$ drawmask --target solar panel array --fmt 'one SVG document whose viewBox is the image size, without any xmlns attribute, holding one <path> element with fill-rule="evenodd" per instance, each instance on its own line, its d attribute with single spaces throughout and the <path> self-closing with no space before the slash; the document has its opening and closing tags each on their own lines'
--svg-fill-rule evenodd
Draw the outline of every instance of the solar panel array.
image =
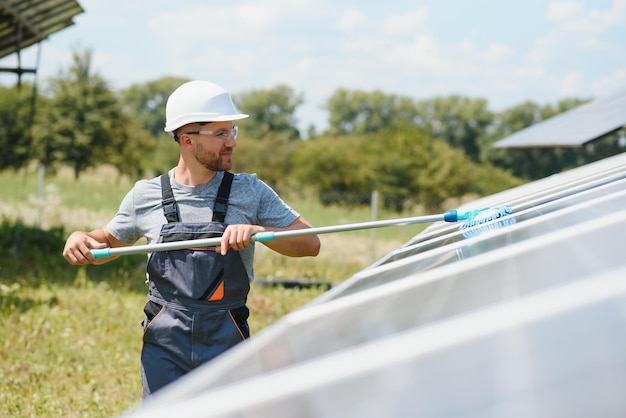
<svg viewBox="0 0 626 418">
<path fill-rule="evenodd" d="M 84 11 L 78 2 L 74 0 L 0 0 L 0 58 L 4 57 L 46 39 L 52 34 L 74 24 L 73 18 Z"/>
<path fill-rule="evenodd" d="M 500 148 L 560 147 L 578 147 L 624 128 L 626 128 L 626 90 L 621 92 L 589 102 L 519 131 L 495 143 L 493 147 Z"/>
<path fill-rule="evenodd" d="M 126 415 L 133 417 L 417 417 L 626 417 L 626 332 L 626 260 L 623 242 L 626 235 L 626 153 L 481 199 L 460 209 L 511 205 L 513 214 L 463 231 L 458 224 L 436 223 L 398 249 L 338 285 L 307 306 L 291 314 L 215 360 L 159 392 L 152 401 Z"/>
</svg>

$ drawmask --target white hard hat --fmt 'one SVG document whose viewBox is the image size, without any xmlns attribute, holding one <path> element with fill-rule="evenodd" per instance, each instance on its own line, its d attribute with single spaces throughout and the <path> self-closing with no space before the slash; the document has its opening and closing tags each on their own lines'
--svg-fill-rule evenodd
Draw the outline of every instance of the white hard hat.
<svg viewBox="0 0 626 418">
<path fill-rule="evenodd" d="M 166 125 L 164 131 L 171 132 L 184 125 L 196 122 L 210 122 L 239 120 L 247 117 L 250 115 L 240 113 L 233 103 L 230 94 L 225 89 L 213 83 L 206 81 L 199 80 L 188 82 L 177 88 L 169 97 L 166 104 Z"/>
</svg>

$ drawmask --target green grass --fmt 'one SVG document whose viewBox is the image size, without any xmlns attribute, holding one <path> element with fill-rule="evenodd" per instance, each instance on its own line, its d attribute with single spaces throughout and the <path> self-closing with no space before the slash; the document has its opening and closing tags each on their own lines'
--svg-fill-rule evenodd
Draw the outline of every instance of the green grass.
<svg viewBox="0 0 626 418">
<path fill-rule="evenodd" d="M 4 279 L 0 283 L 0 345 L 0 409 L 4 417 L 93 417 L 117 415 L 140 401 L 141 389 L 139 357 L 142 334 L 140 323 L 143 318 L 142 310 L 146 295 L 116 280 L 112 283 L 91 279 L 87 268 L 77 268 L 73 282 L 67 276 L 56 282 L 53 277 L 41 277 L 48 281 L 23 278 L 10 282 Z M 297 290 L 293 289 L 254 287 L 249 303 L 252 315 L 250 324 L 253 334 L 320 294 L 318 289 Z"/>
<path fill-rule="evenodd" d="M 110 416 L 126 409 L 137 402 L 141 390 L 138 375 L 139 368 L 137 354 L 140 350 L 141 334 L 138 315 L 144 297 L 135 292 L 120 291 L 103 282 L 95 283 L 78 279 L 73 286 L 45 285 L 33 287 L 29 283 L 2 285 L 2 320 L 0 330 L 3 336 L 2 367 L 0 374 L 0 407 L 7 416 L 23 417 L 36 416 L 62 417 L 69 416 Z"/>
<path fill-rule="evenodd" d="M 76 182 L 70 169 L 61 169 L 55 175 L 47 174 L 44 201 L 38 199 L 37 166 L 19 171 L 0 172 L 0 372 L 0 415 L 11 417 L 87 417 L 114 416 L 135 405 L 141 398 L 141 382 L 139 368 L 142 310 L 146 299 L 145 276 L 145 255 L 127 256 L 101 266 L 74 267 L 64 262 L 61 253 L 66 236 L 75 229 L 91 229 L 104 225 L 116 210 L 119 203 L 134 182 L 105 167 L 88 171 Z M 370 231 L 322 235 L 322 251 L 317 258 L 287 258 L 276 254 L 258 244 L 255 276 L 278 279 L 306 278 L 335 283 L 349 277 L 417 233 L 423 226 L 379 229 L 373 252 Z M 249 300 L 251 312 L 250 325 L 253 334 L 320 295 L 324 290 L 315 288 L 301 290 L 253 285 Z M 283 197 L 316 226 L 370 221 L 370 208 L 324 207 L 314 200 L 305 199 L 294 193 Z M 383 212 L 378 218 L 399 217 Z"/>
</svg>

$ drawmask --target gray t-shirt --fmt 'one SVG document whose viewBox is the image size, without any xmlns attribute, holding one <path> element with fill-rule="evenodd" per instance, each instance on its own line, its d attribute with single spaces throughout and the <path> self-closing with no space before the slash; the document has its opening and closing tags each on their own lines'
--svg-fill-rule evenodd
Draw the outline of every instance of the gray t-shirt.
<svg viewBox="0 0 626 418">
<path fill-rule="evenodd" d="M 276 227 L 287 227 L 298 218 L 299 214 L 290 207 L 265 183 L 253 174 L 239 173 L 234 176 L 225 220 L 225 224 L 249 224 Z M 124 242 L 133 242 L 145 236 L 149 244 L 157 242 L 162 225 L 167 222 L 163 213 L 160 177 L 150 179 L 138 181 L 124 198 L 116 215 L 107 225 L 108 231 L 117 239 Z M 214 202 L 223 177 L 223 172 L 218 172 L 214 178 L 207 183 L 196 186 L 188 186 L 178 183 L 174 178 L 174 168 L 169 173 L 172 188 L 182 222 L 199 223 L 212 221 Z M 254 277 L 253 265 L 254 253 L 254 243 L 247 249 L 241 250 L 240 254 L 251 281 Z"/>
</svg>

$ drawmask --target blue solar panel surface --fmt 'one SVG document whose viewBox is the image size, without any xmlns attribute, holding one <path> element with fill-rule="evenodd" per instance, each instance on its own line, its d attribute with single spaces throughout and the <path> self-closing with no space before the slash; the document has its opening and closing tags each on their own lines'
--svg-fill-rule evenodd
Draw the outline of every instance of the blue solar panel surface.
<svg viewBox="0 0 626 418">
<path fill-rule="evenodd" d="M 616 131 L 626 126 L 626 90 L 621 92 L 587 103 L 521 130 L 495 143 L 493 147 L 500 148 L 547 147 L 577 147 Z"/>
</svg>

